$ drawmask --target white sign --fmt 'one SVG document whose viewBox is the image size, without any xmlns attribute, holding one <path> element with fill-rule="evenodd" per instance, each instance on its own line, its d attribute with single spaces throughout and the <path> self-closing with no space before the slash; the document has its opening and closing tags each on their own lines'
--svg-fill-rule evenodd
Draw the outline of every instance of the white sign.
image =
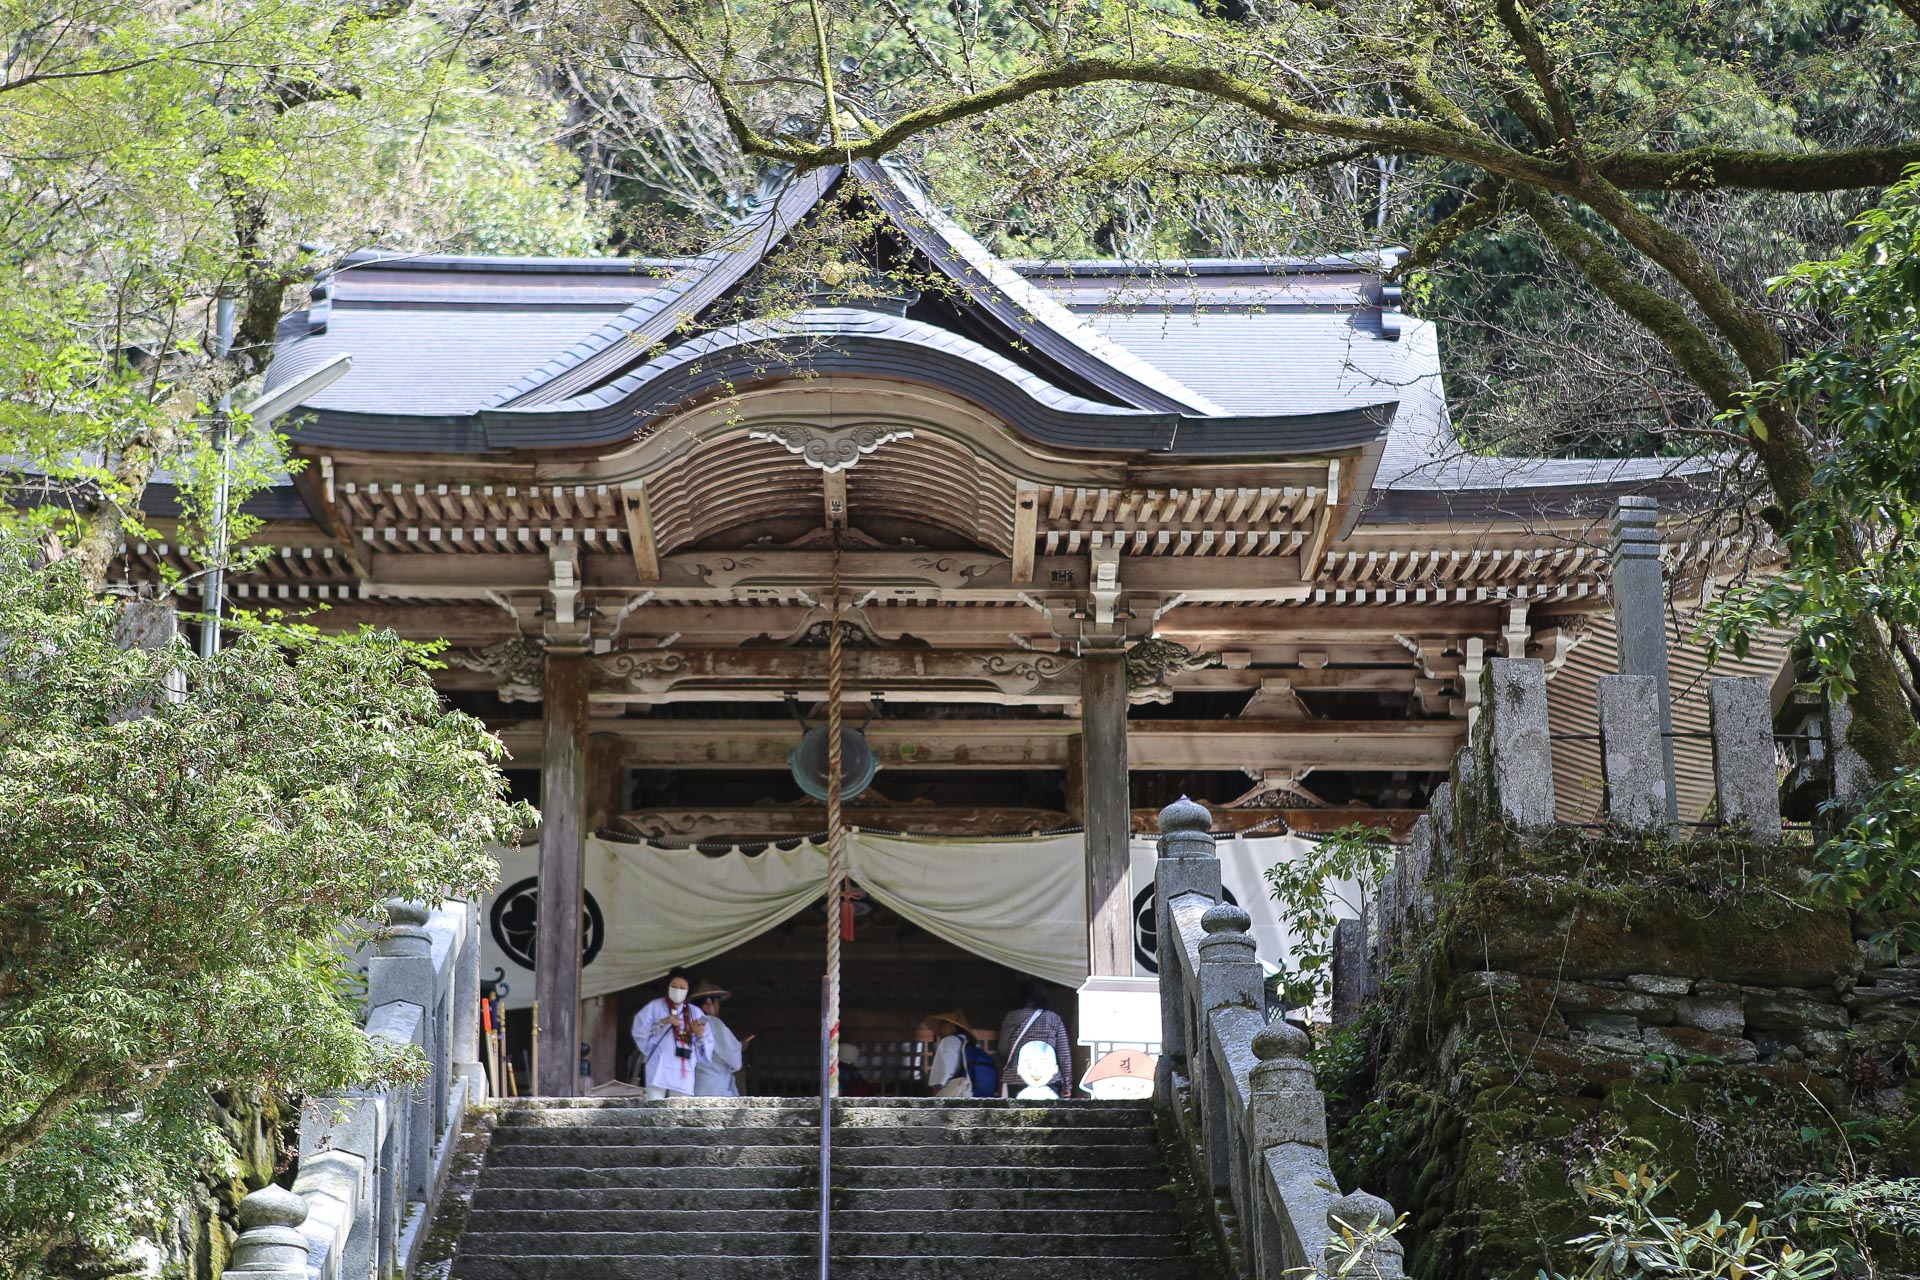
<svg viewBox="0 0 1920 1280">
<path fill-rule="evenodd" d="M 1095 976 L 1087 979 L 1078 989 L 1078 1041 L 1084 1045 L 1128 1045 L 1157 1050 L 1161 1039 L 1161 1013 L 1158 978 Z"/>
</svg>

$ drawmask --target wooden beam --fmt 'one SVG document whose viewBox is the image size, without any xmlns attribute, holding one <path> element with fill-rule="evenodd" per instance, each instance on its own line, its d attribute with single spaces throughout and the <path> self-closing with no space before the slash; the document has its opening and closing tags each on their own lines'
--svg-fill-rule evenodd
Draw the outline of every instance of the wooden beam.
<svg viewBox="0 0 1920 1280">
<path fill-rule="evenodd" d="M 1014 649 L 901 648 L 848 648 L 843 653 L 844 691 L 851 696 L 879 693 L 894 701 L 986 700 L 1014 704 L 1068 705 L 1079 698 L 1078 660 L 1069 655 Z M 729 649 L 631 649 L 593 657 L 596 700 L 640 702 L 724 698 L 764 700 L 792 692 L 824 691 L 830 674 L 826 649 L 775 648 Z"/>
<path fill-rule="evenodd" d="M 624 813 L 607 824 L 609 833 L 670 842 L 795 838 L 824 830 L 824 808 L 818 805 L 655 808 Z M 988 808 L 901 804 L 881 806 L 848 806 L 845 818 L 850 825 L 872 830 L 964 836 L 1015 835 L 1068 828 L 1079 824 L 1068 813 L 1057 810 L 1015 807 Z M 1398 839 L 1407 836 L 1422 810 L 1354 807 L 1321 809 L 1212 807 L 1214 832 L 1228 834 L 1259 826 L 1266 833 L 1286 831 L 1320 835 L 1355 823 L 1386 829 Z M 1130 810 L 1130 829 L 1134 835 L 1157 835 L 1158 809 L 1137 808 Z"/>
<path fill-rule="evenodd" d="M 660 565 L 647 494 L 643 484 L 634 483 L 622 486 L 621 495 L 631 556 L 637 580 L 643 583 L 657 582 L 660 577 Z"/>
<path fill-rule="evenodd" d="M 1338 513 L 1341 461 L 1336 459 L 1329 464 L 1328 489 L 1322 496 L 1318 515 L 1299 558 L 1299 571 L 1309 583 L 1317 579 L 1324 550 L 1335 527 Z"/>
<path fill-rule="evenodd" d="M 609 827 L 616 833 L 663 841 L 694 841 L 719 838 L 789 838 L 814 834 L 825 830 L 824 806 L 807 805 L 660 808 L 633 811 L 619 816 Z M 856 804 L 845 808 L 845 819 L 850 825 L 872 830 L 981 836 L 1056 830 L 1075 825 L 1063 811 L 1020 807 L 945 807 L 915 804 L 864 806 Z"/>
<path fill-rule="evenodd" d="M 1136 720 L 1129 723 L 1128 754 L 1131 771 L 1231 771 L 1253 768 L 1313 768 L 1338 771 L 1446 771 L 1466 729 L 1458 720 L 1309 721 L 1303 722 Z M 889 718 L 866 724 L 867 735 L 883 768 L 958 770 L 1065 769 L 1071 738 L 1083 728 L 1074 720 L 898 720 Z M 607 717 L 593 719 L 592 732 L 620 737 L 629 768 L 783 770 L 799 729 L 790 719 L 734 720 Z M 519 767 L 528 767 L 541 748 L 538 720 L 495 726 Z"/>
<path fill-rule="evenodd" d="M 831 530 L 845 530 L 848 522 L 847 479 L 845 470 L 822 471 L 823 491 L 823 508 L 822 515 L 824 527 Z"/>
<path fill-rule="evenodd" d="M 1016 483 L 1014 514 L 1013 553 L 1011 564 L 1011 579 L 1016 585 L 1029 583 L 1033 581 L 1039 495 L 1038 485 L 1028 481 L 1020 481 Z"/>
<path fill-rule="evenodd" d="M 843 585 L 885 599 L 1020 601 L 1032 588 L 1014 581 L 1012 560 L 990 553 L 918 550 L 847 552 L 843 558 Z M 828 552 L 738 549 L 708 552 L 680 552 L 660 558 L 660 579 L 644 583 L 678 599 L 719 602 L 820 590 L 832 580 L 832 556 Z M 382 550 L 373 554 L 364 588 L 372 595 L 429 599 L 485 599 L 488 594 L 545 588 L 548 562 L 545 552 L 502 552 L 472 555 Z M 1181 596 L 1193 604 L 1302 600 L 1312 593 L 1293 558 L 1142 556 L 1128 560 L 1124 587 L 1130 596 Z M 629 555 L 585 550 L 581 556 L 581 575 L 586 589 L 626 590 L 643 584 Z M 1084 590 L 1087 572 L 1085 556 L 1035 557 L 1034 579 Z"/>
</svg>

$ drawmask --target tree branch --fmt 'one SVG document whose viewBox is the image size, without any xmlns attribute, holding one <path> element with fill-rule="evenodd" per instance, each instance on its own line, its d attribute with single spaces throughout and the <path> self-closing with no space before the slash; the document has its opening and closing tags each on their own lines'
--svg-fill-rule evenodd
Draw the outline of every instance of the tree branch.
<svg viewBox="0 0 1920 1280">
<path fill-rule="evenodd" d="M 24 1152 L 43 1137 L 72 1105 L 100 1091 L 103 1082 L 101 1077 L 92 1073 L 80 1072 L 70 1077 L 43 1098 L 33 1112 L 21 1121 L 0 1128 L 0 1165 L 4 1165 Z"/>
<path fill-rule="evenodd" d="M 819 0 L 809 0 L 818 70 L 820 75 L 824 109 L 830 142 L 836 151 L 843 147 L 843 138 L 832 75 L 831 57 L 824 14 Z"/>
<path fill-rule="evenodd" d="M 1711 340 L 1678 303 L 1632 277 L 1618 258 L 1597 238 L 1583 228 L 1548 193 L 1515 186 L 1510 195 L 1513 204 L 1527 214 L 1546 238 L 1595 288 L 1653 335 L 1676 359 L 1687 374 L 1705 392 L 1717 410 L 1730 411 L 1743 407 L 1747 384 Z"/>
<path fill-rule="evenodd" d="M 1468 201 L 1430 230 L 1393 268 L 1391 275 L 1397 281 L 1436 262 L 1465 234 L 1498 218 L 1508 207 L 1508 183 L 1503 179 L 1484 176 L 1474 185 Z"/>
<path fill-rule="evenodd" d="M 1893 185 L 1907 168 L 1920 163 L 1920 142 L 1899 145 L 1807 153 L 1764 152 L 1720 147 L 1702 147 L 1676 152 L 1624 151 L 1599 160 L 1594 167 L 1602 177 L 1623 190 L 1706 191 L 1736 189 L 1808 194 Z M 1919 9 L 1920 0 L 1905 0 Z"/>
<path fill-rule="evenodd" d="M 1553 132 L 1575 167 L 1576 173 L 1584 172 L 1579 136 L 1570 103 L 1560 83 L 1550 52 L 1518 0 L 1497 0 L 1497 8 L 1501 21 L 1518 48 L 1542 96 L 1551 120 Z"/>
</svg>

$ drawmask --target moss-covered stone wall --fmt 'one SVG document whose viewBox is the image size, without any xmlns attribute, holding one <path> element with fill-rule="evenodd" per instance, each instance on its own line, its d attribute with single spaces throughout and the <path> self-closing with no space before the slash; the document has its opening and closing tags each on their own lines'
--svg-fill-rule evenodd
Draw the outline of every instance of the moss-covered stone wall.
<svg viewBox="0 0 1920 1280">
<path fill-rule="evenodd" d="M 1823 1175 L 1920 1173 L 1920 1087 L 1913 1074 L 1920 1037 L 1920 958 L 1876 952 L 1864 925 L 1807 898 L 1804 848 L 1716 840 L 1668 844 L 1618 833 L 1562 829 L 1530 843 L 1464 811 L 1452 857 L 1437 860 L 1421 909 L 1410 911 L 1368 1005 L 1320 1049 L 1321 1082 L 1332 1098 L 1335 1169 L 1408 1212 L 1407 1269 L 1418 1280 L 1532 1279 L 1544 1265 L 1573 1261 L 1563 1242 L 1588 1228 L 1579 1189 L 1612 1169 L 1646 1165 L 1677 1174 L 1671 1212 L 1698 1219 L 1755 1200 L 1771 1205 L 1792 1187 Z"/>
</svg>

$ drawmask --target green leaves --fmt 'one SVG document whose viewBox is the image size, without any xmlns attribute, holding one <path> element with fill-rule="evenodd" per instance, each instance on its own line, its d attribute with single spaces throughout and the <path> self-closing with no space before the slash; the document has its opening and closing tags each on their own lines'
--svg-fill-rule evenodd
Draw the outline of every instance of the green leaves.
<svg viewBox="0 0 1920 1280">
<path fill-rule="evenodd" d="M 1588 1266 L 1571 1275 L 1541 1271 L 1538 1280 L 1809 1280 L 1835 1275 L 1840 1267 L 1837 1250 L 1803 1251 L 1759 1220 L 1757 1203 L 1744 1204 L 1737 1215 L 1725 1217 L 1717 1211 L 1697 1225 L 1659 1213 L 1654 1206 L 1673 1180 L 1642 1165 L 1633 1171 L 1615 1170 L 1607 1180 L 1585 1188 L 1583 1195 L 1596 1210 L 1591 1216 L 1595 1231 L 1568 1241 L 1589 1258 Z"/>
<path fill-rule="evenodd" d="M 1920 630 L 1920 381 L 1920 171 L 1860 218 L 1855 242 L 1833 260 L 1803 264 L 1772 283 L 1790 303 L 1828 315 L 1834 338 L 1783 365 L 1773 383 L 1761 387 L 1741 417 L 1751 427 L 1764 400 L 1801 405 L 1821 444 L 1811 497 L 1794 511 L 1787 541 L 1791 567 L 1778 576 L 1735 586 L 1709 610 L 1708 634 L 1713 644 L 1737 653 L 1763 628 L 1791 628 L 1802 638 L 1805 667 L 1823 692 L 1844 697 L 1857 694 L 1862 626 L 1911 653 Z M 1902 913 L 1920 904 L 1920 774 L 1908 767 L 1885 782 L 1836 837 L 1819 846 L 1813 885 L 1835 901 L 1871 913 Z M 1909 655 L 1905 669 L 1909 680 L 1920 672 Z"/>
<path fill-rule="evenodd" d="M 106 1210 L 118 1200 L 160 1198 L 204 1151 L 207 1109 L 213 1090 L 301 1094 L 417 1072 L 412 1056 L 377 1058 L 358 1026 L 341 925 L 379 917 L 384 899 L 472 894 L 492 880 L 488 843 L 511 839 L 534 815 L 506 800 L 498 743 L 476 720 L 444 709 L 414 646 L 382 632 L 330 638 L 263 619 L 240 619 L 233 646 L 205 661 L 180 644 L 152 652 L 115 646 L 113 603 L 92 598 L 70 561 L 36 569 L 16 538 L 0 539 L 0 772 L 0 1262 L 22 1266 L 39 1212 L 62 1182 L 69 1204 Z M 65 1083 L 85 1079 L 93 1092 L 23 1145 L 21 1128 Z M 125 708 L 144 703 L 151 713 L 124 719 Z M 85 1227 L 112 1236 L 110 1218 Z"/>
<path fill-rule="evenodd" d="M 1295 1004 L 1312 1005 L 1331 993 L 1333 932 L 1340 917 L 1365 917 L 1365 908 L 1386 873 L 1393 850 L 1377 830 L 1355 824 L 1337 830 L 1311 845 L 1307 857 L 1276 864 L 1265 873 L 1282 920 L 1296 938 L 1291 960 L 1295 972 L 1289 976 L 1289 999 Z"/>
<path fill-rule="evenodd" d="M 154 7 L 126 0 L 0 1 L 9 68 L 0 86 L 0 452 L 23 460 L 43 501 L 33 518 L 87 531 L 98 582 L 121 537 L 178 545 L 204 564 L 215 541 L 207 498 L 218 466 L 207 428 L 218 402 L 264 370 L 282 314 L 304 303 L 303 284 L 335 257 L 373 245 L 418 252 L 466 249 L 522 253 L 589 252 L 604 238 L 604 212 L 574 189 L 576 165 L 552 140 L 562 125 L 557 105 L 534 96 L 530 75 L 474 13 L 395 5 L 363 10 L 326 0 L 241 0 L 237 3 Z M 271 482 L 282 465 L 274 439 L 241 436 L 233 505 Z M 182 491 L 184 515 L 162 523 L 141 515 L 142 489 L 162 474 Z M 217 298 L 237 300 L 237 332 L 230 352 L 217 349 Z"/>
</svg>

